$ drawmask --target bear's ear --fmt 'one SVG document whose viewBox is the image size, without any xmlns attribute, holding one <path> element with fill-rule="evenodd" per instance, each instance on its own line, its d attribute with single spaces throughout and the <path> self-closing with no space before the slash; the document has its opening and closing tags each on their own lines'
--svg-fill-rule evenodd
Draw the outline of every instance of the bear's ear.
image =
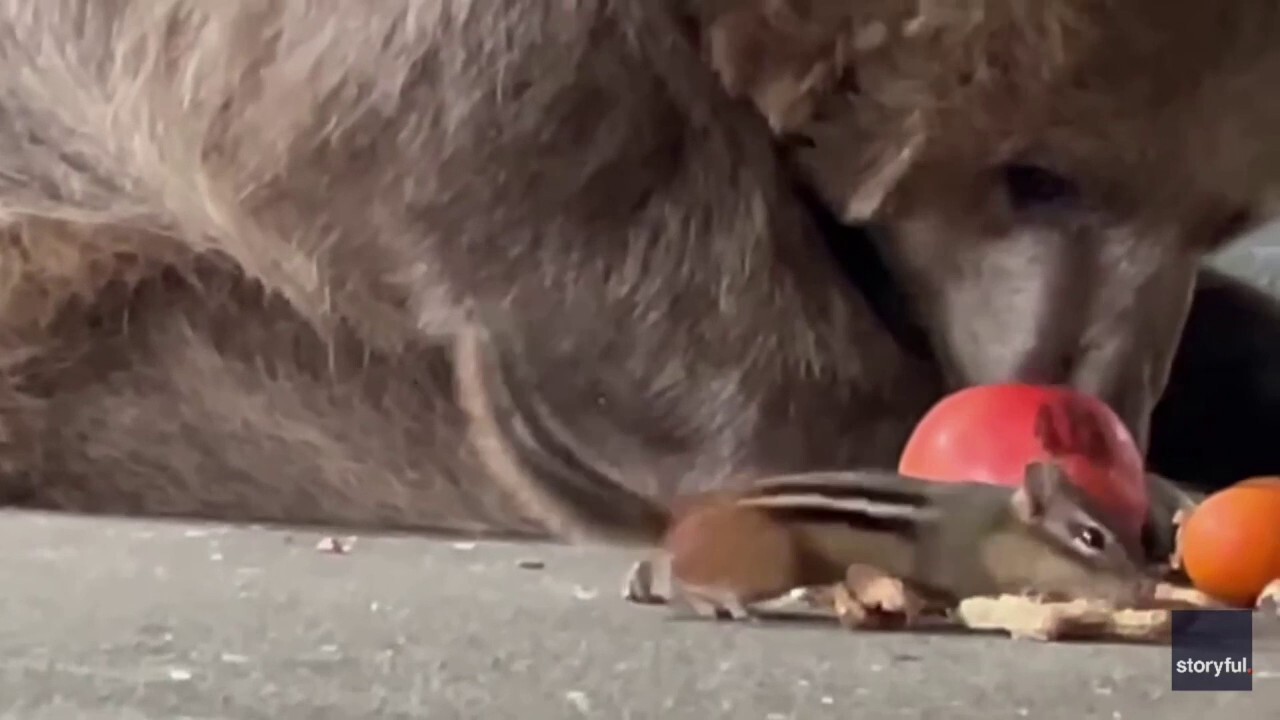
<svg viewBox="0 0 1280 720">
<path fill-rule="evenodd" d="M 817 1 L 797 4 L 790 0 L 737 0 L 704 20 L 704 45 L 709 63 L 729 95 L 750 100 L 766 120 L 808 184 L 843 221 L 851 224 L 873 220 L 918 156 L 924 135 L 915 118 L 886 118 L 882 109 L 858 91 L 856 59 L 886 45 L 888 32 L 882 22 L 867 22 L 857 29 L 848 4 Z"/>
<path fill-rule="evenodd" d="M 843 28 L 830 24 L 824 27 L 813 19 L 801 16 L 790 8 L 788 3 L 775 0 L 754 0 L 709 19 L 704 40 L 709 62 L 730 95 L 751 100 L 777 135 L 785 135 L 811 119 L 817 99 L 835 88 L 843 71 Z"/>
</svg>

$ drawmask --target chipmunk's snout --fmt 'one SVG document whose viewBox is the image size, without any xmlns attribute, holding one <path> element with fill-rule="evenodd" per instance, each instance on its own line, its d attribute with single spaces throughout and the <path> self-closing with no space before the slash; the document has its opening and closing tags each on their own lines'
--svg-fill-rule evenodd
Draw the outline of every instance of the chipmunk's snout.
<svg viewBox="0 0 1280 720">
<path fill-rule="evenodd" d="M 1029 533 L 1014 533 L 995 539 L 991 545 L 988 566 L 998 585 L 1010 592 L 1021 592 L 1058 600 L 1082 599 L 1103 601 L 1121 606 L 1134 606 L 1154 593 L 1155 583 L 1140 563 L 1133 560 L 1119 543 L 1104 548 L 1083 548 L 1071 537 L 1042 531 Z M 1093 538 L 1093 533 L 1086 533 L 1084 539 Z"/>
<path fill-rule="evenodd" d="M 1100 571 L 1090 568 L 1081 568 L 1061 576 L 1050 583 L 1053 594 L 1072 599 L 1100 600 L 1119 606 L 1134 606 L 1154 593 L 1154 581 L 1138 568 L 1134 567 L 1120 571 Z"/>
<path fill-rule="evenodd" d="M 1154 596 L 1157 581 L 1135 566 L 1131 571 L 1127 571 L 1106 580 L 1092 588 L 1085 587 L 1092 592 L 1087 592 L 1082 597 L 1106 601 L 1119 607 L 1131 607 L 1140 605 Z"/>
<path fill-rule="evenodd" d="M 1097 600 L 1123 607 L 1134 606 L 1153 596 L 1156 582 L 1136 565 L 1122 568 L 1103 568 L 1080 563 L 1074 559 L 1060 557 L 1051 562 L 1043 562 L 1036 568 L 1029 568 L 1026 587 L 1032 593 L 1053 598 Z"/>
<path fill-rule="evenodd" d="M 1160 582 L 1154 577 L 1144 575 L 1138 579 L 1138 584 L 1136 601 L 1140 603 L 1154 599 Z"/>
</svg>

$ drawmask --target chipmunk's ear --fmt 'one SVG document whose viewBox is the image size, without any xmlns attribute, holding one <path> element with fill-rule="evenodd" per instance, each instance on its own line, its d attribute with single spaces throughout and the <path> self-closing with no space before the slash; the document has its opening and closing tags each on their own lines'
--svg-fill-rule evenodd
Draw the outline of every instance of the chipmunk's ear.
<svg viewBox="0 0 1280 720">
<path fill-rule="evenodd" d="M 1034 462 L 1027 465 L 1022 485 L 1015 492 L 1011 501 L 1016 516 L 1028 523 L 1044 518 L 1054 498 L 1062 492 L 1063 483 L 1067 481 L 1061 469 L 1052 463 L 1042 462 Z"/>
</svg>

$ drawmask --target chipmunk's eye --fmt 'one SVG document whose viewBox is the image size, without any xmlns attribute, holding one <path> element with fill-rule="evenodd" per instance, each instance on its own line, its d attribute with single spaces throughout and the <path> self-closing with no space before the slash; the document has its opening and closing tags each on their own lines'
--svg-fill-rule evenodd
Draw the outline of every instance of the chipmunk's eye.
<svg viewBox="0 0 1280 720">
<path fill-rule="evenodd" d="M 1089 552 L 1100 552 L 1106 548 L 1107 542 L 1107 535 L 1102 529 L 1095 525 L 1080 523 L 1072 523 L 1070 529 L 1073 541 Z"/>
</svg>

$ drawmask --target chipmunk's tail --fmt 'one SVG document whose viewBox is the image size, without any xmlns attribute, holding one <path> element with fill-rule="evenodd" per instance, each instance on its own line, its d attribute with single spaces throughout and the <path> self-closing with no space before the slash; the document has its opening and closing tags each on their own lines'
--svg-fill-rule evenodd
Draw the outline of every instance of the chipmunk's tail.
<svg viewBox="0 0 1280 720">
<path fill-rule="evenodd" d="M 491 478 L 527 513 L 558 539 L 573 542 L 607 542 L 613 544 L 653 544 L 661 538 L 670 523 L 670 512 L 659 502 L 640 493 L 606 471 L 589 462 L 567 442 L 537 398 L 518 392 L 521 383 L 508 381 L 514 369 L 506 366 L 478 327 L 459 334 L 454 355 L 458 402 L 469 418 L 470 436 Z"/>
</svg>

